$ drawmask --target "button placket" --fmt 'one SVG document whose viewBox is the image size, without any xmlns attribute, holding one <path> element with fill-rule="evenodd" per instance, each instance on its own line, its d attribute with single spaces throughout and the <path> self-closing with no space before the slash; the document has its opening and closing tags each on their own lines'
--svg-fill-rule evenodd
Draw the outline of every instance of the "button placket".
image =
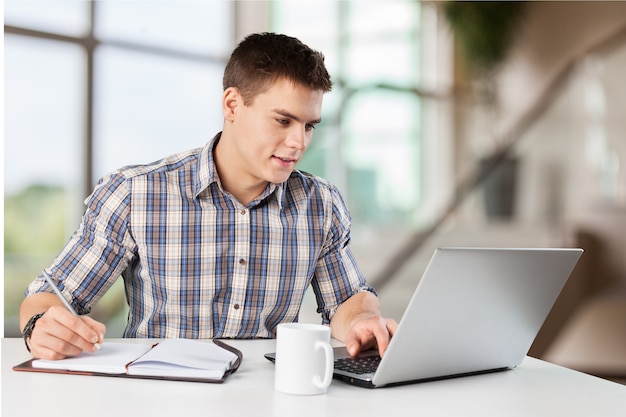
<svg viewBox="0 0 626 417">
<path fill-rule="evenodd" d="M 246 208 L 241 208 L 236 212 L 235 219 L 234 265 L 233 270 L 232 287 L 229 314 L 225 331 L 230 337 L 237 334 L 243 314 L 248 278 L 248 262 L 250 251 L 250 219 L 249 212 Z"/>
</svg>

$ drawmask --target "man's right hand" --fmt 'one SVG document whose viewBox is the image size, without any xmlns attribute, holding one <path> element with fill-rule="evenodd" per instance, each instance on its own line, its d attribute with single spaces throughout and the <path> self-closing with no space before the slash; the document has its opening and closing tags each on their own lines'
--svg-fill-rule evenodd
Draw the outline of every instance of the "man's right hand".
<svg viewBox="0 0 626 417">
<path fill-rule="evenodd" d="M 54 299 L 55 295 L 39 293 L 31 295 L 24 300 L 20 314 L 23 322 L 39 312 L 46 311 L 37 321 L 28 342 L 32 356 L 36 358 L 55 360 L 77 355 L 83 351 L 92 352 L 97 351 L 106 331 L 106 326 L 102 323 L 98 322 L 87 316 L 76 316 L 61 305 L 55 304 Z M 46 307 L 46 300 L 51 302 Z"/>
</svg>

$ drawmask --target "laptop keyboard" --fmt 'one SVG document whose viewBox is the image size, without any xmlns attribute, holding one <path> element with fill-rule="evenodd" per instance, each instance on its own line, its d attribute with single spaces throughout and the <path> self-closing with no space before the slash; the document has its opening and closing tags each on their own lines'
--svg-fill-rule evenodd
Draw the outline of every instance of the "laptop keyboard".
<svg viewBox="0 0 626 417">
<path fill-rule="evenodd" d="M 381 359 L 380 356 L 364 356 L 366 357 L 344 358 L 334 360 L 334 365 L 335 369 L 353 373 L 357 374 L 374 373 L 379 365 Z"/>
</svg>

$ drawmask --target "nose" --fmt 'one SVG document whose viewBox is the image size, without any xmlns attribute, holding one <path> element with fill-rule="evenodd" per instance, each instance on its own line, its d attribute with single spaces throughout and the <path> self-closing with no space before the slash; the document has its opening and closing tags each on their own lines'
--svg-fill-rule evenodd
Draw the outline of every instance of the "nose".
<svg viewBox="0 0 626 417">
<path fill-rule="evenodd" d="M 310 138 L 308 132 L 306 131 L 304 126 L 295 126 L 289 130 L 288 135 L 286 140 L 286 144 L 291 148 L 299 150 L 305 150 L 308 146 Z"/>
</svg>

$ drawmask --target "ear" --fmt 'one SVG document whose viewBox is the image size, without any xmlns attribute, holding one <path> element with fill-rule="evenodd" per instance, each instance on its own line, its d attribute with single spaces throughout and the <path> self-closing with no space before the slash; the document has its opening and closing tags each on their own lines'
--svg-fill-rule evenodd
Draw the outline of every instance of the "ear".
<svg viewBox="0 0 626 417">
<path fill-rule="evenodd" d="M 228 121 L 233 121 L 237 112 L 238 107 L 243 105 L 243 99 L 238 89 L 234 87 L 229 87 L 224 91 L 223 96 L 222 102 L 223 112 L 224 119 Z"/>
</svg>

